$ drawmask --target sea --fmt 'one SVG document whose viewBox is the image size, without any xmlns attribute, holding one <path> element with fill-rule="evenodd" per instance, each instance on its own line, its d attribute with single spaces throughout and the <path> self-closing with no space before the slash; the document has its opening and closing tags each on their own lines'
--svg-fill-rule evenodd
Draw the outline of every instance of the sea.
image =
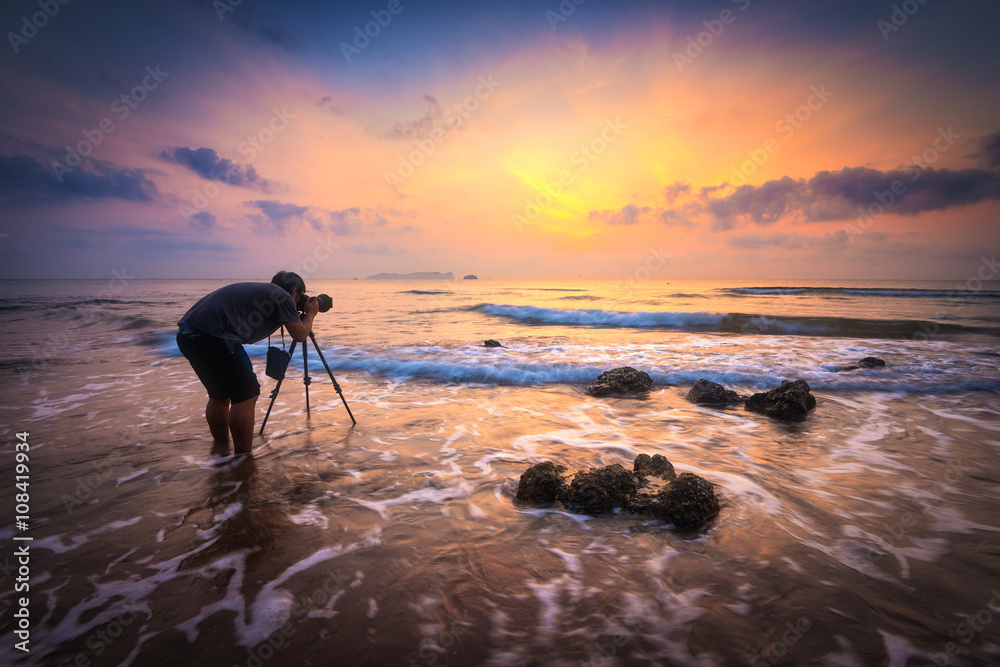
<svg viewBox="0 0 1000 667">
<path fill-rule="evenodd" d="M 247 347 L 262 385 L 256 428 L 273 399 L 274 407 L 249 459 L 213 444 L 204 417 L 206 392 L 175 345 L 176 321 L 199 297 L 233 280 L 48 280 L 0 282 L 0 432 L 0 665 L 363 665 L 367 666 L 878 665 L 897 667 L 1000 665 L 1000 283 L 976 277 L 955 281 L 438 280 L 307 280 L 310 294 L 329 293 L 335 306 L 315 319 L 315 341 L 297 347 L 281 389 L 263 373 L 267 340 Z M 587 516 L 557 507 L 523 507 L 513 501 L 520 475 L 536 462 L 553 461 L 573 471 L 617 463 L 629 468 L 637 454 L 659 454 L 713 484 L 722 512 L 696 531 L 619 511 Z M 818 404 L 804 421 L 784 422 L 732 406 L 693 405 L 685 394 L 702 377 L 748 396 L 799 378 L 807 381 Z M 624 365 L 647 372 L 655 384 L 646 395 L 592 398 L 586 388 L 600 373 Z M 856 366 L 869 355 L 886 361 L 881 369 Z"/>
</svg>

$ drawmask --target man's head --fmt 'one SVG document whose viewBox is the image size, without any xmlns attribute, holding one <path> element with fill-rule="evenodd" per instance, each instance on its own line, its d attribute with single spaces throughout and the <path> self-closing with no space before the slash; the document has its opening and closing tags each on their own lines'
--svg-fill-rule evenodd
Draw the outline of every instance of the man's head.
<svg viewBox="0 0 1000 667">
<path fill-rule="evenodd" d="M 296 302 L 296 307 L 300 307 L 298 301 L 306 294 L 306 287 L 302 278 L 297 273 L 286 271 L 280 271 L 272 278 L 271 283 L 279 286 L 291 295 Z"/>
</svg>

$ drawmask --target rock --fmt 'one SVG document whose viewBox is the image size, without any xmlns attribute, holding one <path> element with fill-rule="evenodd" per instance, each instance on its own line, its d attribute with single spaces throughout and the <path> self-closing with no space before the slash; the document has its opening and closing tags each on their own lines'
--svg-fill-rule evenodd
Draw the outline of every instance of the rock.
<svg viewBox="0 0 1000 667">
<path fill-rule="evenodd" d="M 621 367 L 603 373 L 589 386 L 588 391 L 592 396 L 604 396 L 616 394 L 644 393 L 651 389 L 653 383 L 651 377 L 646 373 L 630 367 Z"/>
<path fill-rule="evenodd" d="M 593 510 L 608 510 L 627 507 L 638 491 L 640 481 L 620 464 L 612 464 L 601 468 L 577 473 L 561 497 L 562 502 L 570 508 Z"/>
<path fill-rule="evenodd" d="M 691 529 L 699 527 L 717 515 L 721 510 L 712 485 L 702 477 L 687 472 L 681 474 L 664 489 L 652 497 L 652 501 L 646 507 L 646 512 L 659 519 L 671 522 L 679 529 Z"/>
<path fill-rule="evenodd" d="M 493 339 L 488 339 L 484 341 L 484 347 L 490 348 L 505 347 L 501 343 Z"/>
<path fill-rule="evenodd" d="M 743 399 L 734 391 L 728 390 L 720 384 L 704 379 L 700 379 L 692 388 L 686 396 L 687 400 L 697 403 L 717 404 L 738 403 Z"/>
<path fill-rule="evenodd" d="M 478 280 L 477 276 L 473 274 L 469 274 L 463 277 L 464 280 Z"/>
<path fill-rule="evenodd" d="M 871 369 L 872 368 L 878 368 L 885 367 L 886 365 L 885 361 L 879 358 L 869 356 L 859 361 L 858 364 L 861 368 Z"/>
<path fill-rule="evenodd" d="M 639 454 L 634 461 L 634 473 L 638 475 L 648 475 L 660 477 L 667 480 L 673 480 L 676 476 L 675 470 L 670 462 L 662 455 L 658 454 L 651 456 L 644 454 Z"/>
<path fill-rule="evenodd" d="M 521 475 L 515 496 L 518 501 L 530 504 L 554 504 L 564 492 L 566 485 L 561 473 L 566 470 L 565 466 L 555 464 L 549 460 L 530 467 Z"/>
<path fill-rule="evenodd" d="M 779 387 L 766 392 L 753 394 L 745 403 L 745 410 L 761 413 L 779 419 L 797 420 L 806 418 L 808 412 L 816 407 L 816 399 L 811 395 L 809 385 L 802 379 L 791 382 L 784 380 Z"/>
</svg>

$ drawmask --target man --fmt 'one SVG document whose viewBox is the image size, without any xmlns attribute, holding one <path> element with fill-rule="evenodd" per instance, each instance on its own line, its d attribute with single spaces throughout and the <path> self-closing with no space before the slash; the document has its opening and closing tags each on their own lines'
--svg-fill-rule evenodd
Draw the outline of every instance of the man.
<svg viewBox="0 0 1000 667">
<path fill-rule="evenodd" d="M 231 432 L 235 453 L 251 453 L 255 416 L 255 405 L 260 392 L 260 386 L 248 356 L 242 345 L 259 341 L 284 325 L 294 341 L 303 342 L 308 338 L 319 307 L 317 299 L 305 297 L 305 284 L 301 277 L 292 272 L 279 271 L 269 283 L 236 283 L 221 288 L 200 299 L 178 322 L 177 344 L 206 388 L 209 396 L 206 417 L 213 439 L 219 444 L 228 443 Z"/>
</svg>

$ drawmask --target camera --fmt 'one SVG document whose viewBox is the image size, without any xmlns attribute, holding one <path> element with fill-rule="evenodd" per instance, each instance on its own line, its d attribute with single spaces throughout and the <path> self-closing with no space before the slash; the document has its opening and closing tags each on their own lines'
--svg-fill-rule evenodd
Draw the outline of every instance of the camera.
<svg viewBox="0 0 1000 667">
<path fill-rule="evenodd" d="M 318 302 L 318 308 L 319 312 L 324 313 L 330 310 L 333 306 L 333 298 L 326 294 L 319 294 L 316 298 Z M 302 294 L 296 304 L 296 309 L 302 312 L 306 311 L 306 306 L 310 298 L 308 295 Z"/>
<path fill-rule="evenodd" d="M 333 298 L 326 294 L 320 294 L 316 297 L 319 305 L 319 312 L 324 313 L 330 310 L 333 306 Z"/>
</svg>

